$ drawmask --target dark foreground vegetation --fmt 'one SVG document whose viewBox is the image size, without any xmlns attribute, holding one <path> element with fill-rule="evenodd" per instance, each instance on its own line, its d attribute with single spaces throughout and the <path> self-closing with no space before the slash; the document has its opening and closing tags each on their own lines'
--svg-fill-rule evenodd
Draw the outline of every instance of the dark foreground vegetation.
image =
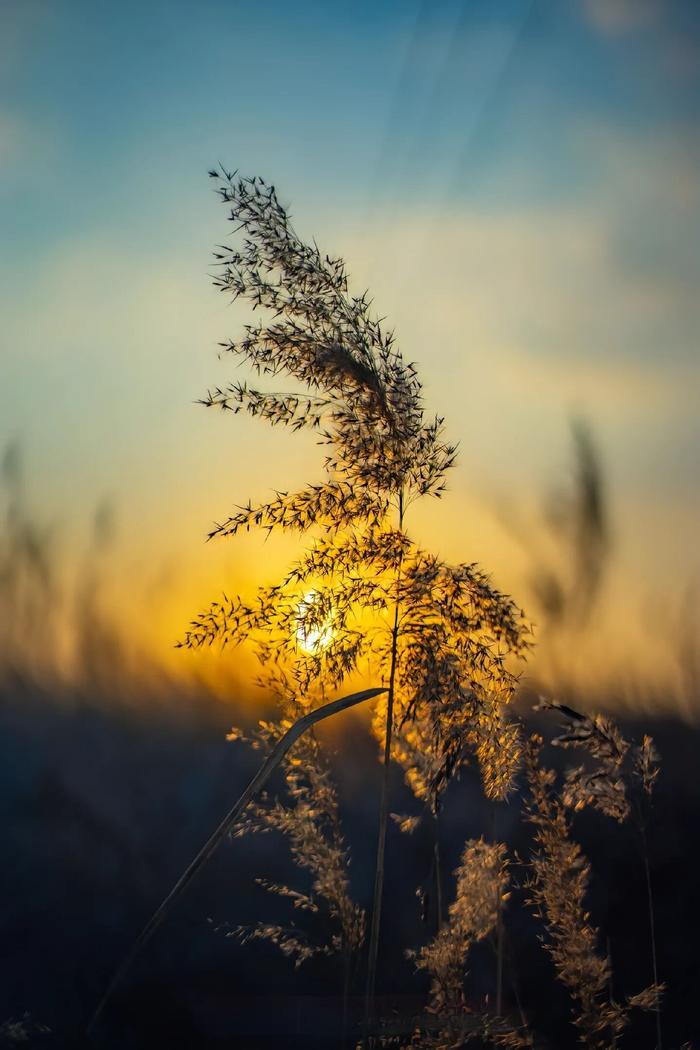
<svg viewBox="0 0 700 1050">
<path fill-rule="evenodd" d="M 233 715 L 201 697 L 179 697 L 179 712 L 156 698 L 144 697 L 141 712 L 91 697 L 45 695 L 24 681 L 4 684 L 0 714 L 0 767 L 3 816 L 1 1017 L 18 1021 L 28 1012 L 29 1045 L 80 1046 L 85 1025 L 114 970 L 149 915 L 251 775 L 256 759 L 223 738 Z M 255 884 L 258 876 L 300 885 L 282 836 L 270 834 L 226 842 L 159 932 L 109 1008 L 96 1042 L 104 1047 L 317 1047 L 338 1045 L 341 973 L 336 961 L 314 958 L 296 971 L 273 945 L 260 942 L 242 946 L 226 932 L 262 918 L 288 922 L 289 910 Z M 652 731 L 662 758 L 649 836 L 658 936 L 659 976 L 667 984 L 663 1014 L 664 1046 L 675 1047 L 700 1038 L 696 1001 L 700 980 L 700 906 L 696 887 L 700 853 L 700 789 L 697 776 L 700 730 L 669 720 L 652 724 L 622 724 L 627 736 Z M 650 982 L 644 877 L 635 832 L 595 814 L 583 813 L 575 828 L 593 867 L 590 901 L 594 921 L 604 930 L 614 965 L 616 995 Z M 434 902 L 430 898 L 432 837 L 420 827 L 397 843 L 387 869 L 386 924 L 378 971 L 380 1006 L 388 1017 L 421 1013 L 430 982 L 404 957 L 403 946 L 424 944 L 435 932 Z M 350 877 L 355 896 L 364 906 L 371 902 L 379 772 L 375 748 L 362 725 L 350 719 L 344 724 L 335 765 L 346 832 L 354 847 Z M 537 928 L 522 907 L 508 907 L 504 913 L 508 947 L 506 970 L 515 974 L 524 1008 L 552 1047 L 574 1046 L 567 999 L 552 981 L 551 964 L 536 942 Z M 450 788 L 442 823 L 446 894 L 465 838 L 493 835 L 526 854 L 528 834 L 518 816 L 518 797 L 507 804 L 485 802 L 477 774 L 467 773 Z M 495 956 L 489 945 L 479 945 L 470 961 L 467 1000 L 474 1007 L 495 989 Z M 632 1045 L 653 1046 L 653 1017 L 641 1013 L 634 1023 Z M 391 788 L 396 809 L 411 809 L 413 798 L 398 776 Z M 350 1008 L 361 1019 L 363 989 L 355 986 Z M 504 999 L 514 1005 L 510 976 L 505 976 Z M 427 883 L 428 901 L 416 897 L 416 887 Z M 560 751 L 546 758 L 561 763 Z"/>
</svg>

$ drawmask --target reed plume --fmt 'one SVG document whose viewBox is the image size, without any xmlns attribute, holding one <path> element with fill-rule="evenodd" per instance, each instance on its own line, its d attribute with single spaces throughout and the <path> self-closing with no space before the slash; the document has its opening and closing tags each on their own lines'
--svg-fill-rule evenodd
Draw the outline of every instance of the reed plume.
<svg viewBox="0 0 700 1050">
<path fill-rule="evenodd" d="M 449 906 L 447 919 L 431 942 L 413 954 L 417 969 L 425 971 L 431 976 L 430 1000 L 428 1011 L 435 1017 L 435 1027 L 425 1025 L 418 1031 L 409 1045 L 428 1048 L 459 1047 L 474 1039 L 495 1046 L 516 1048 L 533 1046 L 529 1035 L 514 1026 L 508 1021 L 485 1010 L 473 1011 L 468 1008 L 464 990 L 467 960 L 471 948 L 494 931 L 499 920 L 501 905 L 508 897 L 508 869 L 505 846 L 500 843 L 488 843 L 482 839 L 466 841 L 456 874 L 455 900 Z"/>
<path fill-rule="evenodd" d="M 279 832 L 286 837 L 296 866 L 311 875 L 311 886 L 308 892 L 258 878 L 258 883 L 271 892 L 289 899 L 295 911 L 322 917 L 325 933 L 322 942 L 315 942 L 294 921 L 287 928 L 260 922 L 251 927 L 236 927 L 231 933 L 245 943 L 257 939 L 271 941 L 298 965 L 317 955 L 340 955 L 343 964 L 345 997 L 348 993 L 365 934 L 365 912 L 351 899 L 348 873 L 350 854 L 342 834 L 336 790 L 318 740 L 313 734 L 307 734 L 298 741 L 283 761 L 284 780 L 289 803 L 266 795 L 249 807 L 234 833 L 235 837 L 251 833 Z M 247 738 L 239 729 L 231 729 L 229 740 L 246 740 L 255 749 L 267 752 L 293 723 L 294 705 L 289 693 L 280 698 L 281 716 L 277 722 L 261 721 L 255 733 Z"/>
<path fill-rule="evenodd" d="M 528 882 L 529 900 L 537 915 L 542 919 L 547 935 L 544 945 L 552 959 L 558 980 L 567 988 L 575 1004 L 573 1022 L 579 1033 L 579 1041 L 592 1050 L 611 1050 L 616 1047 L 628 1023 L 631 1009 L 657 1010 L 662 988 L 656 982 L 622 1003 L 615 1001 L 610 994 L 610 960 L 599 949 L 600 933 L 593 925 L 585 903 L 591 874 L 590 865 L 577 842 L 572 838 L 567 810 L 567 784 L 561 797 L 555 790 L 556 773 L 541 763 L 542 738 L 534 734 L 526 746 L 526 770 L 530 793 L 526 808 L 527 818 L 534 827 L 535 848 L 530 860 L 531 876 Z M 607 807 L 610 797 L 607 792 L 592 795 L 592 801 Z M 605 762 L 608 757 L 609 735 L 603 731 L 602 757 Z M 594 733 L 585 737 L 596 753 L 600 742 Z M 575 803 L 578 808 L 582 804 L 580 795 Z M 619 814 L 619 807 L 613 807 L 612 814 Z"/>
<path fill-rule="evenodd" d="M 640 745 L 632 745 L 626 741 L 612 721 L 600 715 L 591 716 L 583 714 L 567 706 L 541 698 L 539 708 L 557 711 L 565 717 L 566 730 L 552 741 L 563 748 L 579 748 L 593 763 L 593 770 L 586 770 L 583 766 L 567 771 L 562 798 L 565 804 L 577 810 L 589 805 L 621 823 L 632 816 L 639 836 L 646 888 L 653 987 L 658 990 L 654 1008 L 656 1016 L 657 1050 L 662 1050 L 660 992 L 663 986 L 659 980 L 653 894 L 647 828 L 653 790 L 659 773 L 659 756 L 651 737 L 645 734 Z"/>
<path fill-rule="evenodd" d="M 405 532 L 405 515 L 416 498 L 441 495 L 457 449 L 444 439 L 442 417 L 426 417 L 418 373 L 395 346 L 394 337 L 373 314 L 369 294 L 351 295 L 344 262 L 299 239 L 274 188 L 259 177 L 243 178 L 223 170 L 210 172 L 242 243 L 218 248 L 215 284 L 226 294 L 265 311 L 267 319 L 245 326 L 243 338 L 220 343 L 221 352 L 247 364 L 257 378 L 288 379 L 296 389 L 274 392 L 241 381 L 209 389 L 201 403 L 234 414 L 245 412 L 275 425 L 311 430 L 324 450 L 323 479 L 296 492 L 279 491 L 271 501 L 239 507 L 211 529 L 210 538 L 229 536 L 255 528 L 315 534 L 279 584 L 261 586 L 252 600 L 223 595 L 194 619 L 181 644 L 192 648 L 250 641 L 263 666 L 290 677 L 296 695 L 308 695 L 319 682 L 335 688 L 368 657 L 388 687 L 386 698 L 377 705 L 372 727 L 382 745 L 384 768 L 367 979 L 368 1007 L 373 999 L 378 950 L 388 809 L 388 766 L 392 757 L 400 761 L 415 792 L 436 802 L 449 779 L 471 755 L 480 763 L 489 793 L 502 798 L 510 788 L 520 753 L 516 731 L 508 725 L 505 711 L 516 680 L 506 661 L 527 648 L 527 626 L 520 610 L 473 565 L 451 566 L 418 547 Z M 310 648 L 298 642 L 310 636 L 324 641 Z M 430 761 L 419 768 L 417 750 Z"/>
</svg>

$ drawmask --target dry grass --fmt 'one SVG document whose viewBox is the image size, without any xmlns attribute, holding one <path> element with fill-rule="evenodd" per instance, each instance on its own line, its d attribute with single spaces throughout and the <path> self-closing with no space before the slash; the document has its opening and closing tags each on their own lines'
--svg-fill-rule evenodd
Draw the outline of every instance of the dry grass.
<svg viewBox="0 0 700 1050">
<path fill-rule="evenodd" d="M 364 1042 L 376 1041 L 371 1025 L 379 943 L 389 799 L 388 763 L 398 761 L 415 796 L 437 815 L 447 785 L 469 760 L 478 762 L 487 798 L 506 800 L 513 790 L 523 754 L 520 729 L 507 714 L 517 681 L 511 659 L 528 653 L 529 628 L 523 612 L 473 564 L 451 565 L 415 544 L 407 530 L 408 511 L 418 498 L 441 495 L 456 449 L 443 439 L 443 419 L 425 417 L 420 380 L 413 365 L 404 361 L 390 332 L 374 317 L 368 294 L 351 295 L 344 262 L 299 239 L 272 185 L 223 171 L 211 172 L 241 243 L 218 250 L 216 285 L 233 298 L 243 297 L 266 318 L 220 346 L 264 379 L 283 379 L 296 389 L 281 392 L 235 382 L 209 390 L 202 403 L 235 414 L 244 411 L 272 425 L 313 431 L 324 451 L 322 480 L 258 505 L 249 501 L 212 528 L 209 538 L 234 536 L 242 530 L 297 531 L 304 547 L 281 581 L 260 585 L 254 597 L 222 595 L 194 619 L 181 644 L 189 647 L 252 644 L 261 664 L 260 684 L 279 697 L 280 720 L 264 725 L 251 743 L 257 747 L 274 745 L 300 714 L 298 696 L 311 697 L 312 706 L 369 660 L 385 695 L 374 707 L 373 731 L 382 745 L 384 770 L 367 969 L 367 1016 Z M 637 793 L 649 798 L 657 769 L 650 739 L 633 749 L 610 721 L 552 703 L 568 724 L 554 744 L 585 752 L 584 763 L 567 771 L 560 787 L 540 761 L 540 742 L 532 739 L 525 748 L 529 796 L 525 815 L 535 830 L 527 891 L 545 929 L 544 945 L 574 1003 L 573 1021 L 581 1042 L 597 1050 L 618 1047 L 633 1008 L 657 1010 L 661 991 L 655 970 L 650 987 L 618 1004 L 609 993 L 610 965 L 585 905 L 591 867 L 572 836 L 570 814 L 589 806 L 622 823 L 630 817 Z M 308 740 L 285 759 L 286 800 L 267 798 L 251 809 L 241 830 L 283 832 L 298 866 L 312 876 L 310 892 L 270 883 L 267 888 L 289 899 L 299 913 L 327 913 L 326 939 L 313 945 L 300 927 L 263 924 L 234 931 L 243 939 L 269 939 L 298 963 L 317 954 L 342 954 L 348 976 L 364 939 L 364 914 L 351 898 L 347 871 L 348 851 L 340 827 L 335 790 L 315 740 Z M 463 987 L 469 950 L 496 930 L 502 951 L 502 914 L 509 864 L 504 844 L 468 841 L 456 874 L 456 896 L 433 940 L 415 953 L 417 969 L 430 973 L 432 1022 L 415 1027 L 406 1046 L 457 1047 L 475 1038 L 499 1047 L 536 1045 L 523 1016 L 518 1026 L 500 1015 L 500 977 L 496 1011 L 468 1009 Z M 606 531 L 595 460 L 587 434 L 579 430 L 583 531 L 577 538 L 589 609 L 604 559 Z M 300 639 L 323 639 L 317 646 L 300 645 Z M 414 823 L 398 818 L 407 831 Z"/>
</svg>

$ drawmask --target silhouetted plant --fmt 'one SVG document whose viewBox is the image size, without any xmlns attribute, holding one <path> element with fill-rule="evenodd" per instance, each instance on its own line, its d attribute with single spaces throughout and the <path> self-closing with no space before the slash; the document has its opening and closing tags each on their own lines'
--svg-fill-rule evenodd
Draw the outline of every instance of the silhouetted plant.
<svg viewBox="0 0 700 1050">
<path fill-rule="evenodd" d="M 516 1048 L 533 1046 L 528 1032 L 517 1029 L 506 1020 L 485 1010 L 474 1012 L 468 1009 L 464 992 L 467 959 L 471 947 L 488 936 L 498 925 L 502 902 L 508 898 L 508 878 L 506 848 L 502 843 L 489 844 L 482 839 L 465 842 L 460 865 L 455 871 L 456 881 L 455 899 L 449 907 L 447 920 L 433 940 L 414 955 L 418 969 L 427 971 L 431 977 L 430 1002 L 428 1009 L 438 1021 L 438 1031 L 422 1031 L 410 1045 L 426 1047 L 462 1046 L 472 1037 L 496 1046 Z"/>
<path fill-rule="evenodd" d="M 312 876 L 311 889 L 307 892 L 260 878 L 257 882 L 272 893 L 288 898 L 296 911 L 319 917 L 323 923 L 323 938 L 315 940 L 309 937 L 308 931 L 293 921 L 287 927 L 259 921 L 252 926 L 239 926 L 228 933 L 245 943 L 255 940 L 268 940 L 299 965 L 317 955 L 330 956 L 339 955 L 342 960 L 344 1015 L 347 1011 L 347 1000 L 365 936 L 365 913 L 351 898 L 348 872 L 350 854 L 342 833 L 336 790 L 316 736 L 310 733 L 300 739 L 283 761 L 284 777 L 290 804 L 266 795 L 250 806 L 233 833 L 236 838 L 250 833 L 278 832 L 287 837 L 295 865 Z M 296 714 L 293 694 L 280 692 L 281 683 L 276 681 L 276 693 L 281 710 L 279 722 L 260 721 L 255 734 L 248 736 L 233 728 L 228 738 L 235 741 L 246 740 L 254 749 L 266 752 L 289 729 Z"/>
<path fill-rule="evenodd" d="M 558 980 L 566 987 L 575 1003 L 574 1020 L 582 1043 L 593 1050 L 613 1050 L 628 1024 L 631 1008 L 658 1011 L 662 987 L 656 982 L 622 1003 L 615 1001 L 610 993 L 610 958 L 600 952 L 600 933 L 592 924 L 586 905 L 586 895 L 591 873 L 590 865 L 577 842 L 571 836 L 567 808 L 573 803 L 575 809 L 590 803 L 619 820 L 624 819 L 620 806 L 617 758 L 613 757 L 609 791 L 598 781 L 592 790 L 590 779 L 584 779 L 579 792 L 572 795 L 572 777 L 567 777 L 562 797 L 555 790 L 556 774 L 541 763 L 542 738 L 533 734 L 526 748 L 526 769 L 530 792 L 526 813 L 535 830 L 535 848 L 530 861 L 532 875 L 528 883 L 531 903 L 544 924 L 547 936 L 543 943 L 552 958 Z M 609 724 L 601 733 L 593 720 L 587 718 L 581 734 L 592 754 L 605 764 L 611 761 L 610 738 L 615 737 L 614 752 L 618 752 L 621 739 L 616 732 L 611 734 Z"/>
<path fill-rule="evenodd" d="M 661 1013 L 661 992 L 663 988 L 658 973 L 653 892 L 647 835 L 648 813 L 654 788 L 659 772 L 659 757 L 651 737 L 645 734 L 640 745 L 633 745 L 624 739 L 617 726 L 608 717 L 584 715 L 568 706 L 542 698 L 538 707 L 558 712 L 565 718 L 566 730 L 552 740 L 553 744 L 568 749 L 578 749 L 584 752 L 592 768 L 580 766 L 566 771 L 561 796 L 564 805 L 576 811 L 590 806 L 621 823 L 632 817 L 639 836 L 646 888 L 651 960 L 653 980 L 651 987 L 656 990 L 654 1005 L 658 1050 L 662 1048 Z"/>
<path fill-rule="evenodd" d="M 533 574 L 534 593 L 548 625 L 555 629 L 565 625 L 581 625 L 589 617 L 602 582 L 610 541 L 610 530 L 602 464 L 590 427 L 584 420 L 575 419 L 570 423 L 573 452 L 573 476 L 570 486 L 551 495 L 546 505 L 546 523 L 559 553 L 557 558 L 550 560 L 542 557 Z"/>
<path fill-rule="evenodd" d="M 117 679 L 123 679 L 128 670 L 122 638 L 113 620 L 107 615 L 103 599 L 104 579 L 99 566 L 111 532 L 111 508 L 106 504 L 99 505 L 94 516 L 90 547 L 78 565 L 74 579 L 61 568 L 58 526 L 33 505 L 20 443 L 12 442 L 0 456 L 0 676 L 31 684 L 47 683 L 62 689 L 74 684 L 91 691 L 91 696 L 104 696 L 116 691 Z M 140 653 L 139 671 L 143 676 L 145 657 Z"/>
<path fill-rule="evenodd" d="M 50 524 L 38 521 L 27 502 L 21 448 L 18 442 L 12 442 L 5 449 L 0 461 L 0 509 L 4 512 L 0 521 L 0 672 L 28 678 L 35 677 L 39 666 L 44 668 L 54 660 L 57 640 L 57 625 L 56 608 L 59 598 L 52 547 L 53 530 Z"/>
<path fill-rule="evenodd" d="M 222 246 L 216 254 L 219 270 L 215 283 L 225 293 L 268 311 L 267 319 L 246 327 L 243 339 L 220 343 L 222 350 L 247 363 L 258 376 L 287 377 L 301 389 L 270 393 L 239 382 L 211 389 L 202 403 L 235 413 L 245 411 L 274 425 L 312 429 L 324 450 L 324 480 L 295 493 L 279 492 L 272 501 L 241 507 L 213 528 L 209 537 L 230 536 L 252 528 L 318 533 L 280 583 L 260 587 L 254 600 L 223 596 L 194 620 L 182 643 L 190 647 L 252 641 L 262 664 L 287 673 L 301 703 L 316 683 L 337 687 L 367 656 L 388 687 L 387 697 L 378 703 L 372 725 L 383 746 L 384 770 L 367 980 L 368 1004 L 373 999 L 379 938 L 388 809 L 388 767 L 392 756 L 399 760 L 414 791 L 435 805 L 447 781 L 472 754 L 479 760 L 489 795 L 502 798 L 511 786 L 521 753 L 516 734 L 505 718 L 516 680 L 506 660 L 525 651 L 527 630 L 522 613 L 472 565 L 451 566 L 418 547 L 405 532 L 406 513 L 416 498 L 441 495 L 456 449 L 442 438 L 442 418 L 426 419 L 416 367 L 404 361 L 392 336 L 373 315 L 367 294 L 351 295 L 344 263 L 299 240 L 273 188 L 259 178 L 240 178 L 224 171 L 210 173 L 243 241 L 239 248 Z M 310 637 L 323 643 L 305 647 Z"/>
<path fill-rule="evenodd" d="M 582 714 L 565 705 L 541 699 L 540 708 L 558 711 L 565 719 L 565 730 L 553 739 L 554 746 L 583 751 L 587 763 L 565 771 L 561 787 L 557 787 L 557 775 L 541 763 L 542 738 L 533 735 L 525 749 L 529 793 L 525 813 L 534 830 L 534 849 L 526 870 L 529 901 L 546 928 L 542 943 L 554 962 L 556 976 L 569 992 L 575 1004 L 573 1019 L 583 1045 L 600 1050 L 612 1050 L 622 1037 L 634 1008 L 656 1012 L 657 1048 L 661 1049 L 660 1002 L 664 987 L 657 979 L 651 888 L 647 852 L 645 856 L 652 937 L 653 982 L 644 990 L 620 1003 L 612 999 L 611 959 L 600 950 L 600 933 L 593 925 L 585 903 L 592 869 L 572 834 L 569 815 L 589 806 L 621 823 L 633 816 L 642 798 L 649 800 L 658 772 L 658 759 L 651 738 L 646 735 L 639 746 L 626 741 L 610 718 Z M 497 929 L 502 918 L 502 904 L 508 897 L 508 860 L 505 844 L 471 840 L 465 843 L 461 865 L 456 871 L 456 898 L 434 940 L 414 954 L 419 969 L 427 970 L 432 978 L 429 1010 L 435 1022 L 418 1022 L 410 1042 L 385 1040 L 385 1044 L 428 1048 L 459 1047 L 474 1039 L 494 1046 L 539 1046 L 540 1032 L 531 1031 L 522 1010 L 514 978 L 513 987 L 522 1023 L 518 1027 L 501 1015 L 500 994 L 496 994 L 497 1009 L 469 1007 L 463 993 L 469 948 Z"/>
</svg>

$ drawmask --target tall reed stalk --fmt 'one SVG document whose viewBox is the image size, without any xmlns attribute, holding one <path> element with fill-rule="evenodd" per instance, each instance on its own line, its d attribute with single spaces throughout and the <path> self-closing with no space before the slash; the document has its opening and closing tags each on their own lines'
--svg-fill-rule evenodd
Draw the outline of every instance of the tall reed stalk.
<svg viewBox="0 0 700 1050">
<path fill-rule="evenodd" d="M 659 986 L 657 959 L 654 906 L 652 883 L 648 854 L 646 846 L 646 836 L 643 832 L 644 838 L 644 864 L 647 898 L 653 981 L 654 986 Z M 657 999 L 654 1009 L 656 1029 L 656 1050 L 663 1050 L 661 1012 L 660 1003 Z"/>
<path fill-rule="evenodd" d="M 368 955 L 365 1014 L 365 1024 L 367 1028 L 372 1020 L 374 1003 L 384 881 L 389 804 L 390 768 L 391 763 L 394 702 L 399 633 L 401 574 L 403 559 L 398 562 L 396 581 L 396 592 L 391 642 L 391 648 L 384 741 L 382 781 L 372 913 Z M 403 532 L 404 518 L 404 495 L 402 489 L 399 494 L 398 511 L 399 530 Z"/>
<path fill-rule="evenodd" d="M 442 927 L 444 918 L 443 911 L 442 863 L 441 858 L 440 828 L 439 815 L 439 809 L 436 809 L 433 818 L 433 856 L 435 883 L 436 907 L 436 924 L 438 932 Z"/>
<path fill-rule="evenodd" d="M 258 178 L 243 178 L 223 170 L 211 172 L 242 245 L 217 249 L 217 288 L 267 314 L 267 320 L 245 326 L 243 338 L 220 343 L 223 352 L 247 363 L 258 378 L 287 377 L 297 389 L 281 393 L 234 382 L 211 388 L 201 403 L 233 415 L 244 412 L 275 426 L 310 430 L 324 449 L 323 479 L 291 494 L 281 490 L 271 501 L 245 504 L 211 529 L 209 538 L 233 536 L 247 530 L 290 531 L 311 537 L 281 582 L 259 586 L 253 598 L 225 593 L 194 618 L 181 644 L 196 649 L 215 643 L 252 643 L 263 668 L 260 684 L 273 689 L 280 676 L 289 680 L 294 696 L 340 686 L 368 658 L 387 684 L 387 699 L 376 704 L 371 728 L 381 745 L 383 769 L 366 991 L 366 1017 L 373 1011 L 386 861 L 390 767 L 396 760 L 415 794 L 435 807 L 447 783 L 471 757 L 478 761 L 488 796 L 502 798 L 511 788 L 520 757 L 519 731 L 507 718 L 516 678 L 507 661 L 526 652 L 528 630 L 523 613 L 473 564 L 450 565 L 416 545 L 405 532 L 405 512 L 412 502 L 426 496 L 441 497 L 457 449 L 443 439 L 443 418 L 426 418 L 418 370 L 396 349 L 394 337 L 372 314 L 368 293 L 350 294 L 344 261 L 321 253 L 316 243 L 305 243 L 294 230 L 273 186 Z M 315 646 L 299 646 L 299 637 L 319 640 Z"/>
<path fill-rule="evenodd" d="M 654 986 L 659 987 L 656 929 L 654 899 L 646 824 L 646 821 L 639 798 L 635 805 L 635 813 L 640 842 L 644 873 L 647 905 L 647 913 L 649 933 L 649 941 L 653 981 Z M 663 1050 L 661 1010 L 660 1001 L 655 1004 L 656 1050 Z M 646 795 L 650 797 L 656 772 L 647 783 L 642 777 L 642 787 Z"/>
</svg>

